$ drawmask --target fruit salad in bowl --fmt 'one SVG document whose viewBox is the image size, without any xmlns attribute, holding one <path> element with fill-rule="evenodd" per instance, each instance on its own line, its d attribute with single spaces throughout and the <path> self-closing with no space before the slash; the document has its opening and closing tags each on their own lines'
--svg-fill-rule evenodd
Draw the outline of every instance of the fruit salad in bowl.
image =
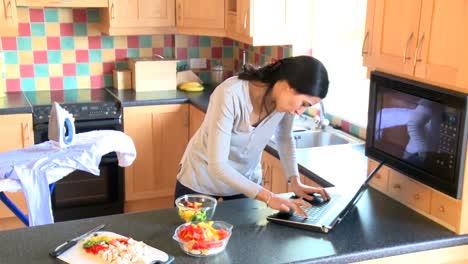
<svg viewBox="0 0 468 264">
<path fill-rule="evenodd" d="M 178 209 L 178 213 L 182 220 L 186 222 L 206 221 L 211 220 L 214 214 L 217 204 L 217 200 L 209 196 L 204 195 L 192 194 L 187 194 L 189 195 L 184 195 L 176 199 L 175 204 Z"/>
<path fill-rule="evenodd" d="M 202 257 L 218 254 L 224 250 L 231 236 L 233 227 L 231 224 L 221 221 L 209 221 L 207 222 L 193 222 L 180 225 L 175 231 L 173 238 L 175 240 L 179 243 L 181 249 L 187 254 L 191 256 Z"/>
</svg>

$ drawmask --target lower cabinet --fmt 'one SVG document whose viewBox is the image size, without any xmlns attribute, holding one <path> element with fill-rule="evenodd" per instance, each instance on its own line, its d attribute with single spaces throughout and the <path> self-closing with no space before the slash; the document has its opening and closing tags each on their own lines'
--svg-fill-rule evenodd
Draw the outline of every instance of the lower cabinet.
<svg viewBox="0 0 468 264">
<path fill-rule="evenodd" d="M 2 137 L 0 139 L 0 153 L 17 149 L 20 149 L 34 144 L 34 140 L 32 124 L 32 114 L 12 114 L 10 115 L 0 115 L 0 125 Z M 20 191 L 11 193 L 5 192 L 8 198 L 14 202 L 24 213 L 27 213 L 27 207 L 23 192 Z M 19 227 L 23 225 L 3 203 L 0 203 L 0 222 L 5 223 L 5 218 L 12 218 L 13 226 L 7 226 L 10 227 Z M 0 229 L 2 229 L 2 225 L 0 223 Z"/>
<path fill-rule="evenodd" d="M 262 157 L 261 161 L 262 171 L 262 177 L 263 187 L 275 193 L 283 193 L 292 191 L 290 185 L 282 167 L 280 160 L 268 152 L 264 151 Z M 312 186 L 317 187 L 322 187 L 314 181 L 310 179 L 302 174 L 300 174 L 300 178 L 302 183 Z"/>
<path fill-rule="evenodd" d="M 174 104 L 172 105 L 159 105 L 132 107 L 126 107 L 123 111 L 124 125 L 124 132 L 132 138 L 136 147 L 137 155 L 136 159 L 133 164 L 125 169 L 125 212 L 147 210 L 172 207 L 173 203 L 176 178 L 179 168 L 179 163 L 188 142 L 189 116 L 189 104 Z"/>
<path fill-rule="evenodd" d="M 388 167 L 383 166 L 371 181 L 370 185 L 374 188 L 414 210 L 456 232 L 459 232 L 461 220 L 461 201 L 453 198 L 410 178 Z M 379 164 L 375 161 L 369 158 L 368 174 Z"/>
<path fill-rule="evenodd" d="M 189 116 L 190 116 L 189 133 L 189 138 L 191 138 L 200 127 L 204 119 L 205 115 L 205 113 L 194 106 L 192 105 L 190 105 Z"/>
</svg>

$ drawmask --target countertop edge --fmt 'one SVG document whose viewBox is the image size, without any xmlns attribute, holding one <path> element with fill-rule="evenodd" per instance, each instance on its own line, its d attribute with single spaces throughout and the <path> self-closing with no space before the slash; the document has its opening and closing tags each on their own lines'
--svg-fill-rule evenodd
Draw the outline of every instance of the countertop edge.
<svg viewBox="0 0 468 264">
<path fill-rule="evenodd" d="M 293 263 L 312 263 L 317 264 L 328 263 L 349 263 L 389 257 L 402 255 L 406 254 L 438 249 L 453 247 L 468 244 L 468 236 L 461 236 L 452 238 L 436 240 L 434 241 L 417 243 L 413 244 L 403 245 L 381 249 L 357 252 L 352 254 L 345 254 L 337 256 L 330 256 L 303 261 Z"/>
</svg>

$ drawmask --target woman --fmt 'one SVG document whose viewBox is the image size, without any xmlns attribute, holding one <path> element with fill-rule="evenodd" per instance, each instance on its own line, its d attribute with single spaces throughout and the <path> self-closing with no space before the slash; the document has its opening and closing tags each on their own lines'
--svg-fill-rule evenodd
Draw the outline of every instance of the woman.
<svg viewBox="0 0 468 264">
<path fill-rule="evenodd" d="M 175 197 L 191 193 L 207 194 L 224 200 L 247 197 L 265 202 L 267 206 L 277 210 L 288 211 L 292 210 L 304 216 L 306 215 L 300 206 L 311 206 L 302 199 L 286 199 L 274 194 L 261 186 L 262 174 L 260 162 L 262 152 L 274 133 L 278 141 L 278 150 L 284 171 L 290 182 L 293 192 L 301 198 L 313 200 L 312 193 L 318 193 L 327 201 L 330 196 L 322 189 L 301 184 L 295 156 L 295 143 L 292 136 L 294 114 L 301 115 L 306 108 L 317 103 L 326 96 L 329 82 L 327 72 L 322 63 L 316 59 L 308 56 L 300 56 L 283 59 L 258 69 L 248 66 L 237 76 L 231 77 L 218 86 L 211 96 L 206 115 L 201 126 L 191 139 L 181 161 L 181 167 L 177 179 Z"/>
</svg>

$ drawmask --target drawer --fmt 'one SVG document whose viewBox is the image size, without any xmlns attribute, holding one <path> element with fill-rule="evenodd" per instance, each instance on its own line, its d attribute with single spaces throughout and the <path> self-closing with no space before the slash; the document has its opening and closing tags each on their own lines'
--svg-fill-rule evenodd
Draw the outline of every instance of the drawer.
<svg viewBox="0 0 468 264">
<path fill-rule="evenodd" d="M 386 166 L 382 166 L 369 183 L 371 186 L 380 191 L 386 193 L 388 188 L 388 177 L 389 171 L 390 169 Z M 368 172 L 367 170 L 368 175 L 378 166 L 378 162 L 375 161 L 369 158 L 368 163 Z"/>
<path fill-rule="evenodd" d="M 397 172 L 393 170 L 390 170 L 389 175 L 389 181 L 388 192 L 390 196 L 408 206 L 414 209 L 419 210 L 426 213 L 430 213 L 430 205 L 431 189 L 422 184 L 411 179 L 404 175 Z"/>
<path fill-rule="evenodd" d="M 433 189 L 431 203 L 430 214 L 436 218 L 458 229 L 460 218 L 461 209 L 460 205 L 460 201 L 452 198 L 444 194 L 434 190 Z"/>
</svg>

